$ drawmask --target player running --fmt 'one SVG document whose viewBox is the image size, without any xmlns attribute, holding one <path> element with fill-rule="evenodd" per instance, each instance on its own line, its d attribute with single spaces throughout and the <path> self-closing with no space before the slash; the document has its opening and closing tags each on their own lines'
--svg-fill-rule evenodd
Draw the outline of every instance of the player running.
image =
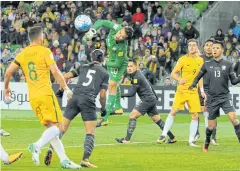
<svg viewBox="0 0 240 171">
<path fill-rule="evenodd" d="M 15 154 L 9 155 L 4 149 L 0 143 L 0 158 L 3 162 L 6 166 L 7 165 L 11 164 L 15 162 L 21 158 L 23 153 L 21 152 Z M 10 136 L 10 133 L 7 132 L 0 128 L 0 135 L 3 136 Z"/>
<path fill-rule="evenodd" d="M 116 138 L 117 142 L 126 144 L 131 142 L 130 141 L 131 137 L 136 127 L 136 123 L 137 119 L 141 116 L 143 116 L 147 113 L 158 126 L 162 129 L 164 128 L 164 121 L 161 119 L 159 114 L 157 110 L 156 104 L 158 100 L 158 98 L 154 90 L 143 74 L 138 70 L 137 69 L 137 63 L 135 60 L 131 60 L 130 62 L 129 60 L 127 71 L 129 75 L 130 73 L 130 79 L 133 86 L 129 93 L 125 94 L 122 94 L 122 97 L 131 97 L 135 95 L 137 93 L 141 100 L 132 111 L 129 117 L 129 121 L 128 125 L 127 134 L 125 138 L 121 138 L 121 139 Z M 167 134 L 169 137 L 168 143 L 173 143 L 177 142 L 177 141 L 175 137 L 171 132 L 170 130 Z"/>
<path fill-rule="evenodd" d="M 170 129 L 173 123 L 175 117 L 179 109 L 180 110 L 184 110 L 184 104 L 187 103 L 189 108 L 189 113 L 191 114 L 192 120 L 190 126 L 190 131 L 189 140 L 188 142 L 189 146 L 197 146 L 195 143 L 194 138 L 196 134 L 198 126 L 198 112 L 201 112 L 199 97 L 198 93 L 198 89 L 196 88 L 192 90 L 188 90 L 188 88 L 200 70 L 201 67 L 203 63 L 203 59 L 199 56 L 198 55 L 198 50 L 197 41 L 194 39 L 190 39 L 188 42 L 188 49 L 189 53 L 181 57 L 173 70 L 171 74 L 172 78 L 178 81 L 177 91 L 176 91 L 172 108 L 166 120 L 166 121 L 163 132 L 158 141 L 160 143 L 161 143 L 165 142 L 167 133 Z M 202 80 L 199 84 L 199 86 L 202 92 L 202 96 L 205 97 L 205 95 L 203 91 L 203 85 Z"/>
<path fill-rule="evenodd" d="M 84 122 L 86 134 L 84 144 L 84 152 L 83 157 L 81 162 L 81 166 L 86 167 L 94 168 L 98 167 L 94 165 L 89 161 L 89 159 L 94 147 L 95 129 L 97 122 L 96 110 L 95 99 L 100 91 L 100 102 L 102 107 L 102 111 L 106 110 L 105 109 L 106 99 L 106 92 L 108 87 L 109 75 L 108 73 L 102 65 L 102 63 L 104 60 L 104 54 L 102 50 L 96 48 L 91 54 L 92 61 L 90 64 L 84 65 L 65 74 L 64 76 L 67 80 L 74 77 L 78 77 L 78 82 L 74 88 L 73 95 L 72 99 L 68 101 L 66 108 L 64 112 L 64 116 L 63 120 L 65 128 L 62 135 L 67 131 L 72 120 L 80 113 Z M 45 165 L 50 165 L 52 157 L 52 148 L 51 146 L 47 153 L 45 160 Z M 63 96 L 63 91 L 59 90 L 57 94 L 61 97 Z"/>
<path fill-rule="evenodd" d="M 64 148 L 62 143 L 59 138 L 59 134 L 63 131 L 62 113 L 55 95 L 52 89 L 50 79 L 50 71 L 61 87 L 63 87 L 68 97 L 71 98 L 72 92 L 67 86 L 63 76 L 55 63 L 52 52 L 47 48 L 43 47 L 43 30 L 41 26 L 35 26 L 30 29 L 28 34 L 30 41 L 30 45 L 25 48 L 21 53 L 16 56 L 15 60 L 11 63 L 6 72 L 4 83 L 4 93 L 5 97 L 9 99 L 11 91 L 9 87 L 9 83 L 13 73 L 21 67 L 22 68 L 27 81 L 30 103 L 33 110 L 36 115 L 42 124 L 47 128 L 37 142 L 30 144 L 29 149 L 32 154 L 32 158 L 35 164 L 38 165 L 40 164 L 39 155 L 40 151 L 49 141 L 54 148 L 60 159 L 60 164 L 62 168 L 71 169 L 79 169 L 82 167 L 74 163 L 66 156 Z"/>
<path fill-rule="evenodd" d="M 201 70 L 194 80 L 192 84 L 188 89 L 194 89 L 201 78 L 206 74 L 208 78 L 207 80 L 208 88 L 206 104 L 207 109 L 209 114 L 208 119 L 208 126 L 206 129 L 206 138 L 205 143 L 203 146 L 203 151 L 208 152 L 209 145 L 210 143 L 210 139 L 214 129 L 216 128 L 216 118 L 220 116 L 220 108 L 222 108 L 225 114 L 227 114 L 233 125 L 237 136 L 240 143 L 240 126 L 239 121 L 237 118 L 235 110 L 233 104 L 232 106 L 232 101 L 229 89 L 229 80 L 234 85 L 240 83 L 240 77 L 236 77 L 233 71 L 232 64 L 228 61 L 222 59 L 222 55 L 224 51 L 224 47 L 222 42 L 218 41 L 214 41 L 212 49 L 213 53 L 214 59 L 205 63 L 202 67 Z"/>
<path fill-rule="evenodd" d="M 110 75 L 109 88 L 109 93 L 107 101 L 106 114 L 105 116 L 98 121 L 97 126 L 97 127 L 104 126 L 108 125 L 108 118 L 112 111 L 113 111 L 113 107 L 115 106 L 115 113 L 118 114 L 122 114 L 123 112 L 120 102 L 121 98 L 121 91 L 119 86 L 123 76 L 128 64 L 128 58 L 127 54 L 128 44 L 128 39 L 130 39 L 133 35 L 134 30 L 129 26 L 123 27 L 119 24 L 115 24 L 107 20 L 97 20 L 94 25 L 93 28 L 97 30 L 101 27 L 104 27 L 110 29 L 110 31 L 106 41 L 106 44 L 108 49 L 109 59 L 105 64 Z M 103 114 L 106 111 L 102 111 Z"/>
</svg>

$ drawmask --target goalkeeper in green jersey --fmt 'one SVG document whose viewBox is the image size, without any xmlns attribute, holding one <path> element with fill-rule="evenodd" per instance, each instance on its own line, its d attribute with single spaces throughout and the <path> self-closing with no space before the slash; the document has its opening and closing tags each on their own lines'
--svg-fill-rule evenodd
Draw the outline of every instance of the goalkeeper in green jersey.
<svg viewBox="0 0 240 171">
<path fill-rule="evenodd" d="M 134 32 L 133 28 L 129 26 L 122 27 L 121 25 L 113 23 L 107 20 L 97 20 L 93 26 L 94 29 L 96 30 L 102 27 L 104 27 L 108 29 L 110 29 L 108 36 L 106 40 L 106 43 L 108 51 L 108 61 L 104 62 L 110 75 L 109 88 L 108 87 L 109 93 L 107 101 L 106 111 L 101 111 L 102 115 L 106 115 L 98 121 L 97 126 L 97 127 L 104 126 L 108 125 L 108 118 L 112 111 L 115 106 L 115 113 L 118 114 L 122 114 L 123 112 L 120 102 L 121 98 L 121 91 L 119 86 L 121 82 L 123 76 L 127 68 L 128 62 L 127 49 L 128 51 L 128 39 L 129 39 L 133 36 Z"/>
</svg>

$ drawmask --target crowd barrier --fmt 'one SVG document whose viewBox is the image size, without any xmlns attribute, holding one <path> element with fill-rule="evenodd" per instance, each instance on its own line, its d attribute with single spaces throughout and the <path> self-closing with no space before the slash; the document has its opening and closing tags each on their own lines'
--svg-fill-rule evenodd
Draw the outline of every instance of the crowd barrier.
<svg viewBox="0 0 240 171">
<path fill-rule="evenodd" d="M 1 109 L 22 110 L 31 110 L 31 107 L 29 101 L 27 84 L 25 83 L 10 83 L 10 87 L 12 91 L 12 97 L 15 101 L 8 105 L 3 102 L 4 95 L 3 88 L 4 84 L 5 83 L 1 82 L 1 93 L 0 97 L 1 101 Z M 154 88 L 159 98 L 158 102 L 157 103 L 157 107 L 160 113 L 169 113 L 170 110 L 172 105 L 176 87 L 168 86 L 169 87 L 163 86 L 156 86 L 152 87 Z M 140 100 L 138 96 L 136 95 L 135 97 L 127 98 L 122 98 L 121 100 L 121 104 L 125 112 L 130 112 Z M 238 115 L 240 115 L 240 87 L 231 87 L 230 90 L 232 97 L 232 102 L 236 110 Z M 67 102 L 67 99 L 65 95 L 64 95 L 62 99 L 59 99 L 59 103 L 63 110 L 66 106 Z M 121 86 L 121 90 L 125 92 L 127 92 L 130 90 L 130 86 Z M 99 100 L 98 101 L 99 97 L 97 97 L 96 100 L 96 105 L 98 109 L 101 107 Z M 55 92 L 58 88 L 58 85 L 53 84 L 53 88 Z M 74 84 L 69 86 L 71 89 L 74 88 Z M 187 113 L 187 111 L 183 111 L 183 113 Z"/>
</svg>

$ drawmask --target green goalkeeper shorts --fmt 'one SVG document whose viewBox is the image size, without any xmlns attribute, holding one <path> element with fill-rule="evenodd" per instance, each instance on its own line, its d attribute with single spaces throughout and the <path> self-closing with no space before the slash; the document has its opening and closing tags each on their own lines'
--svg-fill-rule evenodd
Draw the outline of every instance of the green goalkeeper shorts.
<svg viewBox="0 0 240 171">
<path fill-rule="evenodd" d="M 107 71 L 109 72 L 110 76 L 110 81 L 113 81 L 117 83 L 121 83 L 119 82 L 121 81 L 123 76 L 126 71 L 128 64 L 126 63 L 127 64 L 123 64 L 120 68 L 108 67 Z"/>
</svg>

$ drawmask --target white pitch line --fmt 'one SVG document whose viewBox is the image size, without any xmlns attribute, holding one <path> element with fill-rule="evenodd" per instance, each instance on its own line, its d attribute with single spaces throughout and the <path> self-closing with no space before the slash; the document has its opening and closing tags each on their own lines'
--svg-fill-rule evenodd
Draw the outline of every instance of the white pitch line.
<svg viewBox="0 0 240 171">
<path fill-rule="evenodd" d="M 149 144 L 153 143 L 157 144 L 156 141 L 151 141 L 147 142 L 132 142 L 128 144 L 117 143 L 103 144 L 96 144 L 93 146 L 97 147 L 108 146 L 113 146 L 126 145 L 141 144 Z M 15 148 L 17 149 L 6 149 L 6 151 L 24 151 L 28 150 L 27 148 L 23 149 Z M 79 148 L 83 147 L 83 145 L 79 145 L 77 146 L 67 146 L 63 148 Z M 188 140 L 178 140 L 178 142 L 184 142 L 184 141 L 188 142 Z M 42 149 L 46 149 L 49 147 L 45 147 Z M 163 143 L 166 144 L 168 143 Z"/>
</svg>

